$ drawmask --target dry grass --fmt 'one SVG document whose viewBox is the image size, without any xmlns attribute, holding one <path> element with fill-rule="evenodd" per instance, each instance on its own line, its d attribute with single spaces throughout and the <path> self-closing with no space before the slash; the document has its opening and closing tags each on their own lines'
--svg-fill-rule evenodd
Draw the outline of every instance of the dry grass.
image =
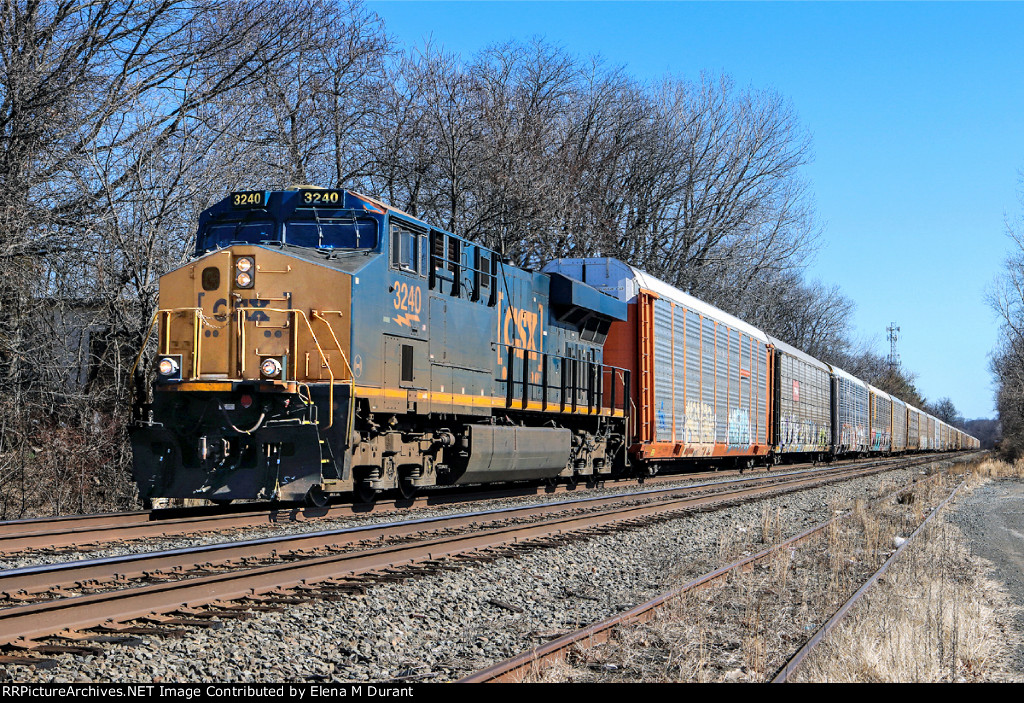
<svg viewBox="0 0 1024 703">
<path fill-rule="evenodd" d="M 988 478 L 1024 478 L 1024 458 L 1018 460 L 1013 464 L 991 458 L 986 458 L 970 464 L 968 472 L 973 484 Z"/>
<path fill-rule="evenodd" d="M 875 681 L 914 682 L 985 681 L 1014 680 L 1006 665 L 1011 646 L 1019 644 L 1020 634 L 1005 631 L 1005 624 L 1012 618 L 1014 609 L 999 587 L 984 576 L 988 564 L 972 556 L 966 539 L 957 527 L 941 519 L 933 521 L 908 547 L 894 567 L 816 651 L 811 655 L 793 679 L 800 681 L 858 682 Z M 968 485 L 974 487 L 991 478 L 1024 477 L 1024 460 L 1011 464 L 986 458 L 967 466 Z"/>
<path fill-rule="evenodd" d="M 907 538 L 962 477 L 940 475 L 909 490 L 887 481 L 883 500 L 829 505 L 832 510 L 851 510 L 852 516 L 831 526 L 816 541 L 798 548 L 780 550 L 768 561 L 712 587 L 680 597 L 649 623 L 619 629 L 611 642 L 574 653 L 569 662 L 549 670 L 533 680 L 556 681 L 659 682 L 769 681 L 797 649 L 839 608 L 894 551 L 898 538 Z M 1007 636 L 999 624 L 1007 621 L 1007 604 L 995 585 L 982 577 L 986 567 L 971 556 L 956 528 L 941 520 L 910 544 L 896 565 L 871 592 L 871 599 L 861 604 L 798 671 L 797 681 L 922 681 L 1003 680 Z M 722 563 L 781 540 L 783 515 L 776 507 L 764 507 L 758 524 L 733 524 L 719 538 L 718 557 Z M 989 476 L 1024 476 L 1024 461 L 1010 467 L 986 459 L 970 468 L 970 481 L 976 484 Z"/>
<path fill-rule="evenodd" d="M 1000 665 L 1008 651 L 996 616 L 1003 603 L 997 594 L 998 588 L 983 577 L 984 566 L 971 557 L 958 528 L 940 519 L 928 527 L 904 552 L 892 570 L 865 597 L 835 631 L 810 656 L 792 679 L 796 681 L 856 682 L 925 682 L 997 680 L 1006 676 Z"/>
</svg>

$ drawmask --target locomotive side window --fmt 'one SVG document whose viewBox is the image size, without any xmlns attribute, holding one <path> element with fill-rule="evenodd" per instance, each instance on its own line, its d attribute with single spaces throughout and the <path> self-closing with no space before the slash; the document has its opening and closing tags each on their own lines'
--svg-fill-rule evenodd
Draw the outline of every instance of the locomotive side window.
<svg viewBox="0 0 1024 703">
<path fill-rule="evenodd" d="M 397 224 L 392 224 L 391 233 L 391 264 L 393 268 L 397 268 L 407 272 L 420 273 L 422 266 L 421 260 L 427 258 L 421 254 L 425 244 L 425 239 L 412 230 Z"/>
</svg>

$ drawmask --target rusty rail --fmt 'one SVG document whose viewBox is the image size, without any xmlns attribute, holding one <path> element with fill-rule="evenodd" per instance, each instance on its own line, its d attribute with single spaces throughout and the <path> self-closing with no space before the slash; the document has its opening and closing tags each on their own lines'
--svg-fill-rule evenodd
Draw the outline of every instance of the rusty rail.
<svg viewBox="0 0 1024 703">
<path fill-rule="evenodd" d="M 272 507 L 246 511 L 232 509 L 186 508 L 50 518 L 38 518 L 0 522 L 0 555 L 36 549 L 68 548 L 88 544 L 94 545 L 118 541 L 173 536 L 207 531 L 257 527 L 322 519 L 336 519 L 373 513 L 386 513 L 417 507 L 428 507 L 480 500 L 573 491 L 561 486 L 553 490 L 545 486 L 525 485 L 497 489 L 428 493 L 411 500 L 380 501 L 372 506 L 357 504 L 338 504 L 322 508 L 308 507 Z M 632 495 L 648 495 L 668 491 L 690 491 L 725 485 L 743 485 L 757 481 L 783 478 L 801 470 L 795 465 L 793 471 L 768 473 L 736 480 L 698 483 L 680 487 L 637 491 Z M 680 476 L 660 476 L 646 479 L 648 484 L 677 480 Z M 850 467 L 866 468 L 877 465 L 878 461 L 851 463 Z M 584 497 L 578 500 L 606 500 L 608 496 Z M 836 471 L 843 467 L 833 465 L 830 470 Z"/>
<path fill-rule="evenodd" d="M 662 606 L 689 592 L 696 591 L 720 580 L 737 570 L 745 570 L 783 550 L 804 542 L 839 520 L 846 518 L 850 513 L 846 512 L 800 533 L 778 544 L 699 577 L 680 587 L 637 606 L 627 612 L 616 615 L 506 660 L 461 679 L 462 683 L 519 682 L 542 662 L 552 662 L 563 660 L 571 649 L 578 646 L 592 646 L 607 640 L 615 628 L 627 624 L 638 624 L 651 620 Z M 932 457 L 926 460 L 911 464 L 932 463 L 943 459 Z"/>
<path fill-rule="evenodd" d="M 769 492 L 790 492 L 799 488 L 885 469 L 873 468 L 799 476 L 767 487 L 756 486 L 697 496 L 668 495 L 656 501 L 577 515 L 562 515 L 524 525 L 508 525 L 488 528 L 475 533 L 347 553 L 313 557 L 248 568 L 232 563 L 230 573 L 205 575 L 172 582 L 126 588 L 107 592 L 58 598 L 0 609 L 0 644 L 34 648 L 34 639 L 100 626 L 110 627 L 138 618 L 232 601 L 322 583 L 329 583 L 363 574 L 518 544 L 539 539 L 716 504 L 723 506 Z M 5 592 L 39 590 L 40 578 L 53 584 L 89 581 L 91 577 L 108 579 L 131 570 L 131 556 L 109 559 L 105 574 L 92 571 L 90 565 L 56 565 L 8 573 Z M 174 558 L 208 566 L 218 561 L 210 548 L 176 551 Z M 542 511 L 564 510 L 575 503 L 623 500 L 620 496 L 531 507 Z M 502 519 L 529 509 L 491 511 L 461 518 L 479 522 L 482 516 Z M 263 552 L 287 549 L 286 539 L 266 540 Z M 444 518 L 418 521 L 417 531 L 429 523 L 431 527 L 444 526 Z M 301 535 L 291 539 L 303 541 L 302 548 L 310 548 L 312 536 Z M 327 535 L 325 540 L 337 542 L 339 537 Z M 235 545 L 221 545 L 220 549 L 231 550 Z"/>
<path fill-rule="evenodd" d="M 906 540 L 894 552 L 878 570 L 836 612 L 804 645 L 779 671 L 771 683 L 785 683 L 815 647 L 823 641 L 827 636 L 844 618 L 849 611 L 892 566 L 910 543 L 953 498 L 967 482 L 963 481 L 955 487 L 948 497 L 941 502 Z"/>
</svg>

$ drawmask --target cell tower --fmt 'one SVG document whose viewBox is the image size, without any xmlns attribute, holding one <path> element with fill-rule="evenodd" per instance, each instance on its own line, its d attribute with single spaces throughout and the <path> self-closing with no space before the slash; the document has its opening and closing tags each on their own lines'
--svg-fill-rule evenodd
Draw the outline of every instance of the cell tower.
<svg viewBox="0 0 1024 703">
<path fill-rule="evenodd" d="M 898 333 L 900 332 L 900 327 L 894 322 L 887 328 L 888 334 L 888 339 L 890 343 L 890 353 L 888 359 L 888 364 L 891 371 L 896 372 L 900 366 L 900 359 L 897 350 Z"/>
</svg>

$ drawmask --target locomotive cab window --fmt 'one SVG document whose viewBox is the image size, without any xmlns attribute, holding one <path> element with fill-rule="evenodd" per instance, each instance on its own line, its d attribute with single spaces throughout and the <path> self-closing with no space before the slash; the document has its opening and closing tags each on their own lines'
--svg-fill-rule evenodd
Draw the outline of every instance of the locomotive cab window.
<svg viewBox="0 0 1024 703">
<path fill-rule="evenodd" d="M 219 249 L 234 244 L 257 244 L 263 242 L 275 242 L 279 240 L 279 236 L 275 223 L 268 221 L 241 221 L 237 222 L 213 222 L 197 237 L 197 253 L 203 253 Z"/>
<path fill-rule="evenodd" d="M 371 220 L 340 220 L 321 219 L 317 220 L 309 220 L 289 221 L 286 226 L 286 243 L 303 247 L 325 249 L 371 249 L 377 246 L 377 223 Z"/>
<path fill-rule="evenodd" d="M 417 232 L 397 224 L 392 224 L 391 231 L 391 267 L 412 273 L 420 273 L 422 256 L 421 252 L 425 246 L 425 237 L 420 236 Z"/>
</svg>

